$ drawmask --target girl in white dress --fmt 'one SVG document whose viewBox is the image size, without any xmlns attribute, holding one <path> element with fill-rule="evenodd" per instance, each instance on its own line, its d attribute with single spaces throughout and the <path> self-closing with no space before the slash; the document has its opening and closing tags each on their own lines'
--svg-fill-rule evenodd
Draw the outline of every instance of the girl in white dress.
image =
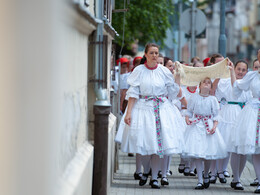
<svg viewBox="0 0 260 195">
<path fill-rule="evenodd" d="M 227 145 L 231 142 L 234 137 L 234 133 L 233 128 L 235 124 L 238 115 L 241 111 L 246 102 L 250 99 L 252 95 L 250 91 L 246 92 L 244 91 L 239 97 L 235 97 L 232 90 L 231 77 L 226 79 L 216 79 L 213 84 L 213 86 L 217 84 L 217 88 L 215 92 L 215 95 L 220 103 L 221 108 L 220 111 L 221 120 L 219 122 L 218 127 L 222 136 L 224 140 Z M 220 183 L 226 183 L 227 181 L 225 177 L 229 177 L 229 173 L 227 171 L 227 167 L 230 156 L 230 152 L 225 159 L 217 160 L 217 168 L 218 174 L 212 171 L 212 175 L 210 179 L 211 183 L 215 183 L 218 175 Z M 236 61 L 235 68 L 234 68 L 236 79 L 241 79 L 245 76 L 248 71 L 248 66 L 247 62 L 243 60 Z M 242 163 L 246 163 L 246 158 L 244 158 Z M 229 151 L 229 148 L 226 149 Z"/>
<path fill-rule="evenodd" d="M 248 72 L 244 78 L 240 80 L 236 80 L 233 66 L 229 66 L 231 67 L 231 81 L 233 85 L 233 92 L 238 98 L 243 91 L 251 90 L 253 98 L 251 98 L 238 116 L 236 121 L 234 137 L 233 141 L 230 144 L 230 148 L 233 153 L 231 157 L 231 165 L 233 172 L 234 177 L 231 183 L 231 188 L 239 189 L 243 190 L 243 186 L 240 182 L 240 174 L 244 168 L 245 164 L 241 165 L 241 160 L 244 156 L 248 154 L 252 154 L 252 158 L 257 178 L 260 178 L 260 145 L 259 141 L 260 111 L 260 70 Z M 260 187 L 258 184 L 257 190 L 256 188 L 255 193 L 260 193 Z M 260 60 L 260 49 L 258 52 L 258 60 Z"/>
<path fill-rule="evenodd" d="M 180 174 L 181 173 L 182 173 L 186 176 L 194 176 L 196 175 L 194 169 L 195 171 L 195 163 L 193 159 L 189 159 L 183 158 L 181 156 L 181 158 L 178 170 Z M 188 103 L 190 99 L 191 99 L 193 95 L 199 93 L 199 89 L 198 86 L 182 86 L 182 94 L 186 99 Z M 185 111 L 187 108 L 187 107 L 184 109 L 182 109 L 182 112 L 185 118 Z M 187 133 L 185 130 L 184 134 Z"/>
<path fill-rule="evenodd" d="M 145 55 L 148 63 L 136 67 L 129 77 L 127 83 L 131 86 L 127 92 L 128 104 L 127 109 L 121 121 L 119 128 L 124 128 L 121 146 L 121 151 L 129 153 L 137 153 L 146 156 L 151 157 L 152 176 L 151 185 L 152 188 L 160 188 L 157 179 L 157 175 L 160 164 L 160 157 L 162 158 L 166 155 L 177 154 L 181 153 L 184 144 L 182 131 L 180 129 L 184 128 L 183 125 L 183 119 L 175 114 L 175 110 L 169 100 L 177 98 L 177 95 L 181 96 L 181 91 L 179 86 L 175 81 L 170 71 L 166 67 L 157 64 L 157 60 L 159 52 L 158 46 L 155 44 L 148 44 L 145 49 Z M 143 185 L 147 182 L 148 174 L 149 173 L 145 172 L 139 182 L 139 185 Z M 161 185 L 167 185 L 168 181 L 166 177 L 166 171 L 162 170 L 162 176 Z M 167 94 L 168 100 L 166 97 Z"/>
<path fill-rule="evenodd" d="M 199 94 L 196 94 L 189 100 L 186 114 L 187 132 L 185 136 L 186 146 L 185 144 L 183 155 L 195 159 L 196 166 L 198 178 L 198 183 L 195 189 L 203 189 L 209 187 L 209 176 L 208 174 L 210 166 L 210 161 L 216 159 L 224 159 L 227 155 L 226 146 L 222 137 L 217 127 L 218 121 L 219 104 L 216 97 L 209 95 L 212 85 L 211 79 L 207 77 L 202 81 L 201 81 L 199 86 L 200 90 Z M 203 160 L 204 162 L 204 182 L 203 179 L 202 173 L 203 169 Z"/>
</svg>

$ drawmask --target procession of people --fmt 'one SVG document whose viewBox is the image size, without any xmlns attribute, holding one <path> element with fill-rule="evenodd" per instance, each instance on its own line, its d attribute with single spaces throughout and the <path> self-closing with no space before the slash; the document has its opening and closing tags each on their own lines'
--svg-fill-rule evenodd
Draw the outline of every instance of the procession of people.
<svg viewBox="0 0 260 195">
<path fill-rule="evenodd" d="M 249 72 L 249 66 L 246 60 L 239 60 L 233 64 L 229 59 L 219 54 L 215 54 L 201 62 L 199 57 L 193 58 L 192 66 L 184 62 L 175 62 L 170 58 L 162 56 L 159 52 L 159 46 L 153 43 L 147 43 L 143 57 L 138 56 L 132 61 L 125 58 L 120 58 L 121 70 L 125 70 L 132 63 L 131 71 L 121 71 L 119 88 L 122 92 L 120 107 L 122 118 L 116 136 L 115 141 L 119 143 L 122 151 L 131 155 L 136 154 L 136 168 L 133 179 L 139 180 L 139 185 L 143 186 L 148 183 L 153 189 L 159 189 L 163 186 L 171 185 L 167 177 L 173 173 L 170 169 L 171 156 L 175 154 L 180 155 L 179 172 L 185 175 L 197 175 L 198 180 L 194 182 L 194 190 L 200 190 L 207 189 L 219 179 L 220 183 L 227 184 L 227 177 L 233 176 L 230 187 L 236 190 L 244 190 L 240 178 L 246 163 L 247 155 L 252 155 L 252 160 L 257 178 L 252 178 L 252 186 L 256 186 L 254 193 L 260 193 L 260 186 L 258 180 L 260 176 L 260 148 L 259 139 L 260 117 L 260 49 L 257 54 L 257 58 L 253 63 L 253 70 Z M 232 173 L 228 172 L 227 167 L 230 162 Z"/>
</svg>

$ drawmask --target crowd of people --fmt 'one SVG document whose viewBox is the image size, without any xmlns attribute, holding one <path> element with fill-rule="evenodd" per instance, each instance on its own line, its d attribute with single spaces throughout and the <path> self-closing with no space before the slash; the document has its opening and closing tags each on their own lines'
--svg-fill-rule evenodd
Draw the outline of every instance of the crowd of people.
<svg viewBox="0 0 260 195">
<path fill-rule="evenodd" d="M 249 71 L 248 63 L 244 60 L 239 60 L 234 64 L 228 59 L 227 67 L 230 71 L 230 78 L 203 78 L 197 86 L 187 86 L 181 85 L 180 72 L 171 58 L 163 57 L 159 52 L 159 46 L 153 43 L 146 44 L 143 57 L 135 57 L 132 61 L 127 58 L 122 58 L 117 61 L 121 65 L 120 84 L 119 88 L 121 92 L 120 109 L 123 115 L 118 130 L 115 141 L 121 144 L 121 150 L 132 156 L 136 153 L 136 170 L 134 174 L 134 179 L 139 180 L 139 186 L 145 185 L 150 177 L 149 185 L 153 188 L 158 189 L 162 186 L 169 185 L 168 176 L 173 174 L 170 168 L 172 154 L 180 154 L 179 174 L 197 176 L 198 180 L 195 190 L 201 190 L 207 188 L 219 179 L 219 183 L 227 183 L 227 177 L 231 176 L 227 168 L 230 161 L 233 177 L 230 186 L 236 190 L 243 190 L 243 184 L 239 181 L 246 163 L 247 155 L 251 155 L 256 177 L 250 185 L 257 186 L 255 193 L 260 193 L 260 150 L 259 137 L 260 115 L 260 49 L 257 54 L 257 58 L 253 62 L 253 71 Z M 212 56 L 201 61 L 199 57 L 192 58 L 191 63 L 186 65 L 196 67 L 203 67 L 212 65 L 223 61 L 224 57 L 219 54 L 213 54 Z"/>
</svg>

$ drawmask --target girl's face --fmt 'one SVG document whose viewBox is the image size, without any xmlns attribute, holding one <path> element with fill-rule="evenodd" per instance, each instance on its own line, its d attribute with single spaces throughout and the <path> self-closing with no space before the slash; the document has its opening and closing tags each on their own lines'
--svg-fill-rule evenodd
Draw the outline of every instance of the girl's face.
<svg viewBox="0 0 260 195">
<path fill-rule="evenodd" d="M 210 79 L 207 78 L 205 79 L 202 81 L 201 81 L 200 85 L 200 89 L 206 89 L 210 90 L 212 86 L 212 83 Z"/>
<path fill-rule="evenodd" d="M 239 62 L 235 68 L 234 70 L 235 70 L 236 79 L 242 79 L 246 74 L 248 70 L 247 69 L 247 65 L 244 63 L 243 62 Z"/>
<path fill-rule="evenodd" d="M 172 74 L 174 69 L 175 71 L 175 68 L 174 63 L 170 60 L 169 59 L 165 66 L 171 71 Z"/>
<path fill-rule="evenodd" d="M 145 53 L 145 56 L 147 60 L 148 65 L 149 64 L 157 64 L 157 59 L 159 55 L 159 49 L 156 47 L 151 47 L 149 48 L 147 53 Z"/>
</svg>

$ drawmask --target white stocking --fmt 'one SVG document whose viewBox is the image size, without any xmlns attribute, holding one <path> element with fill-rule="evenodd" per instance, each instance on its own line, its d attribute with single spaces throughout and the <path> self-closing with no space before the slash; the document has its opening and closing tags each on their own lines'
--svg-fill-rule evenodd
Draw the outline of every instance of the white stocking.
<svg viewBox="0 0 260 195">
<path fill-rule="evenodd" d="M 239 178 L 240 178 L 244 168 L 246 164 L 247 158 L 247 156 L 245 155 L 240 154 L 240 158 L 239 173 Z"/>
<path fill-rule="evenodd" d="M 230 156 L 230 152 L 229 152 L 227 157 L 224 159 L 223 160 L 223 171 L 227 171 L 227 167 L 229 162 Z"/>
<path fill-rule="evenodd" d="M 252 160 L 254 167 L 256 175 L 256 176 L 258 179 L 259 181 L 260 175 L 260 154 L 256 154 L 252 155 Z"/>
<path fill-rule="evenodd" d="M 167 169 L 168 170 L 170 170 L 171 160 L 172 160 L 172 156 L 170 156 L 172 155 L 168 156 Z"/>
<path fill-rule="evenodd" d="M 160 165 L 160 161 L 161 161 L 158 155 L 154 154 L 151 156 L 151 160 L 152 176 L 152 180 L 157 180 L 157 177 Z"/>
<path fill-rule="evenodd" d="M 194 161 L 196 166 L 198 179 L 198 183 L 203 183 L 203 178 L 202 174 L 203 168 L 203 163 L 202 159 L 195 159 Z"/>
<path fill-rule="evenodd" d="M 136 156 L 136 173 L 141 173 L 142 171 L 142 159 L 141 155 L 137 153 Z"/>
<path fill-rule="evenodd" d="M 164 157 L 162 158 L 160 158 L 160 162 L 161 166 L 162 177 L 166 177 L 166 173 L 168 165 L 168 160 L 169 156 L 164 155 Z"/>
<path fill-rule="evenodd" d="M 196 167 L 194 160 L 192 159 L 190 162 L 190 171 L 194 171 Z"/>
<path fill-rule="evenodd" d="M 233 174 L 233 181 L 236 182 L 240 182 L 240 178 L 246 163 L 246 155 L 236 154 L 237 153 L 232 153 L 231 156 L 231 166 Z"/>
<path fill-rule="evenodd" d="M 216 160 L 211 160 L 210 167 L 211 174 L 212 176 L 216 176 L 217 171 L 216 164 Z"/>
<path fill-rule="evenodd" d="M 144 168 L 144 173 L 147 174 L 149 173 L 150 169 L 151 165 L 150 167 L 151 155 L 143 155 L 145 156 L 141 156 L 141 158 L 142 164 Z"/>
</svg>

